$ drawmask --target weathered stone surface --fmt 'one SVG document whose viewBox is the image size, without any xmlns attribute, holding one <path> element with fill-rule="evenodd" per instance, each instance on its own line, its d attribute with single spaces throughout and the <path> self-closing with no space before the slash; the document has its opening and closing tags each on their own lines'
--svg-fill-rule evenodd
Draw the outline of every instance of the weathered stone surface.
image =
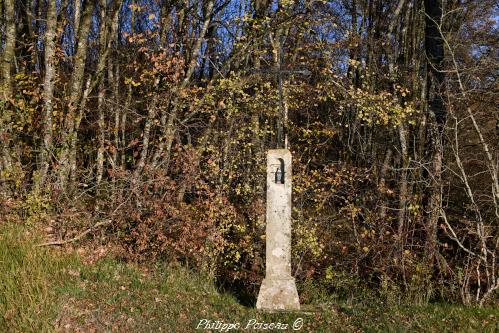
<svg viewBox="0 0 499 333">
<path fill-rule="evenodd" d="M 291 277 L 287 279 L 265 278 L 262 283 L 257 302 L 257 309 L 273 311 L 284 310 L 300 310 L 300 304 L 294 278 Z"/>
<path fill-rule="evenodd" d="M 292 189 L 291 154 L 287 149 L 268 150 L 267 157 L 267 196 L 266 219 L 266 276 L 261 286 L 256 305 L 258 309 L 274 311 L 279 310 L 297 310 L 300 306 L 294 278 L 291 275 L 291 210 L 292 206 L 291 195 Z M 276 173 L 284 166 L 284 184 Z"/>
</svg>

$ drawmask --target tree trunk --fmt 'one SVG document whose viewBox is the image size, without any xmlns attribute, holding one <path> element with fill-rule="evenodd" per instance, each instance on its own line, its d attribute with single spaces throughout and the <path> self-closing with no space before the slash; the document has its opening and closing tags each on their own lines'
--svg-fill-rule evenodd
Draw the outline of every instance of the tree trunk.
<svg viewBox="0 0 499 333">
<path fill-rule="evenodd" d="M 148 153 L 150 137 L 152 124 L 155 118 L 158 101 L 157 92 L 156 92 L 151 103 L 148 107 L 148 112 L 146 121 L 142 135 L 143 138 L 142 143 L 142 148 L 139 160 L 137 164 L 136 168 L 134 172 L 134 180 L 138 179 L 145 165 L 145 163 Z"/>
<path fill-rule="evenodd" d="M 103 107 L 104 97 L 104 84 L 102 81 L 99 86 L 98 97 L 98 141 L 99 145 L 97 153 L 96 184 L 99 185 L 101 181 L 103 176 L 104 162 L 105 138 L 105 119 Z"/>
<path fill-rule="evenodd" d="M 118 151 L 120 147 L 119 129 L 120 123 L 120 109 L 117 104 L 119 99 L 119 66 L 113 67 L 111 61 L 109 61 L 108 72 L 108 79 L 113 88 L 112 92 L 111 101 L 112 105 L 111 110 L 114 116 L 113 138 L 114 140 L 114 148 L 112 151 L 113 168 L 116 172 L 118 165 Z M 114 72 L 116 68 L 116 73 Z"/>
<path fill-rule="evenodd" d="M 11 69 L 14 61 L 15 55 L 16 28 L 14 12 L 14 0 L 4 0 L 5 16 L 5 42 L 2 60 L 1 69 L 2 78 L 0 90 L 3 91 L 3 99 L 8 100 L 12 98 L 13 93 L 12 88 L 12 84 Z"/>
<path fill-rule="evenodd" d="M 399 136 L 401 151 L 401 162 L 402 160 L 400 179 L 400 195 L 398 217 L 398 240 L 400 245 L 399 249 L 402 250 L 403 245 L 404 241 L 404 223 L 406 218 L 406 214 L 408 197 L 408 173 L 409 161 L 407 141 L 407 132 L 403 123 L 398 125 Z"/>
<path fill-rule="evenodd" d="M 54 84 L 55 70 L 55 58 L 57 15 L 57 8 L 54 1 L 48 1 L 45 36 L 45 51 L 44 60 L 45 74 L 43 82 L 43 97 L 44 101 L 43 124 L 43 146 L 41 150 L 40 159 L 39 179 L 35 184 L 35 188 L 40 188 L 45 183 L 49 168 L 52 151 L 52 141 L 53 123 L 52 119 L 53 109 Z"/>
<path fill-rule="evenodd" d="M 379 179 L 378 188 L 379 189 L 383 191 L 383 193 L 386 192 L 386 175 L 390 166 L 390 164 L 392 157 L 392 149 L 389 148 L 386 152 L 384 160 L 380 171 L 380 175 Z M 386 203 L 382 201 L 382 205 L 380 208 L 380 217 L 383 221 L 386 217 L 387 203 Z"/>
<path fill-rule="evenodd" d="M 75 39 L 79 34 L 80 19 L 81 9 L 81 0 L 74 0 L 74 33 Z M 76 40 L 75 43 L 76 45 Z"/>
<path fill-rule="evenodd" d="M 16 27 L 14 17 L 14 0 L 4 0 L 5 14 L 5 41 L 1 67 L 2 80 L 0 82 L 0 99 L 4 99 L 4 104 L 0 106 L 2 108 L 0 118 L 0 151 L 3 162 L 3 171 L 0 167 L 0 172 L 9 173 L 12 165 L 10 147 L 11 123 L 12 110 L 10 106 L 10 102 L 13 96 L 11 70 L 15 57 Z"/>
<path fill-rule="evenodd" d="M 96 184 L 99 185 L 103 177 L 104 163 L 105 139 L 105 131 L 106 133 L 105 124 L 104 101 L 105 96 L 104 79 L 103 77 L 98 77 L 99 81 L 97 106 L 98 112 L 98 140 L 99 146 L 97 152 L 96 180 Z M 99 0 L 99 8 L 100 12 L 99 23 L 99 63 L 105 62 L 107 52 L 106 47 L 111 47 L 111 44 L 108 45 L 107 40 L 108 27 L 106 23 L 106 11 L 107 7 L 106 0 Z M 113 69 L 112 64 L 109 64 L 108 74 L 111 73 L 108 77 L 108 82 L 112 84 L 112 73 Z"/>
<path fill-rule="evenodd" d="M 123 150 L 122 152 L 121 159 L 121 167 L 124 171 L 126 168 L 126 134 L 127 114 L 129 109 L 132 103 L 132 89 L 131 85 L 128 85 L 127 94 L 125 101 L 125 103 L 121 117 L 120 123 L 121 141 L 121 146 Z"/>
<path fill-rule="evenodd" d="M 22 41 L 21 45 L 18 48 L 18 58 L 21 59 L 20 64 L 21 65 L 20 72 L 27 73 L 33 71 L 35 62 L 37 50 L 34 46 L 36 38 L 33 24 L 33 20 L 36 19 L 33 12 L 34 6 L 33 7 L 34 0 L 19 0 L 19 7 L 18 5 L 19 12 L 17 16 L 19 20 L 17 24 L 18 28 L 17 34 Z"/>
<path fill-rule="evenodd" d="M 172 18 L 171 12 L 172 10 L 172 6 L 169 2 L 162 5 L 160 13 L 161 17 L 160 18 L 161 22 L 160 41 L 160 47 L 164 47 L 167 43 L 168 32 L 171 26 Z"/>
<path fill-rule="evenodd" d="M 186 74 L 178 90 L 181 91 L 188 85 L 196 67 L 199 54 L 205 36 L 210 23 L 214 5 L 214 0 L 209 0 L 204 15 L 204 20 L 198 37 L 192 50 L 189 63 Z M 177 115 L 179 98 L 177 96 L 174 100 L 171 111 L 168 117 L 167 123 L 165 127 L 165 139 L 164 146 L 165 156 L 163 160 L 167 170 L 168 166 L 175 132 L 175 122 Z"/>
<path fill-rule="evenodd" d="M 433 258 L 436 250 L 436 235 L 438 223 L 441 211 L 441 179 L 443 148 L 443 141 L 442 136 L 447 114 L 444 102 L 444 85 L 445 76 L 443 71 L 444 53 L 444 43 L 440 31 L 442 15 L 442 0 L 425 0 L 425 48 L 427 59 L 427 65 L 429 78 L 427 87 L 428 91 L 427 95 L 428 101 L 428 121 L 430 129 L 431 150 L 430 153 L 433 169 L 430 178 L 431 193 L 429 201 L 429 214 L 426 229 L 427 233 L 426 246 L 426 253 L 428 258 Z"/>
<path fill-rule="evenodd" d="M 77 53 L 76 51 L 73 73 L 70 85 L 70 93 L 68 106 L 64 124 L 64 130 L 62 136 L 62 148 L 60 160 L 61 163 L 59 171 L 59 185 L 62 190 L 66 189 L 68 179 L 70 175 L 72 150 L 77 149 L 73 146 L 76 124 L 77 120 L 76 115 L 79 105 L 83 85 L 83 81 L 88 45 L 88 36 L 91 20 L 91 16 L 94 6 L 93 1 L 87 4 L 84 12 L 79 32 Z"/>
</svg>

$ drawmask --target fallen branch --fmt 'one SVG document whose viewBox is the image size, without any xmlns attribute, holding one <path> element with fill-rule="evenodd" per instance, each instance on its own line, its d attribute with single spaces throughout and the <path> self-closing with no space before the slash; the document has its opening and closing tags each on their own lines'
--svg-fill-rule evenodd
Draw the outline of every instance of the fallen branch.
<svg viewBox="0 0 499 333">
<path fill-rule="evenodd" d="M 89 233 L 93 230 L 99 227 L 110 224 L 113 220 L 105 220 L 97 223 L 91 227 L 87 229 L 75 237 L 67 240 L 63 240 L 48 242 L 36 245 L 40 247 L 45 246 L 58 246 L 66 244 L 75 242 L 79 240 Z"/>
</svg>

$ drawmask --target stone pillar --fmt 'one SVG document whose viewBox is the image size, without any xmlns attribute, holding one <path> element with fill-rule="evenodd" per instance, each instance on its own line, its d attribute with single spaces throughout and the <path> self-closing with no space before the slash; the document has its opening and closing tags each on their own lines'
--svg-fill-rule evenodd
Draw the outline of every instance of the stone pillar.
<svg viewBox="0 0 499 333">
<path fill-rule="evenodd" d="M 268 150 L 267 157 L 267 182 L 266 215 L 266 275 L 260 289 L 256 305 L 257 309 L 273 311 L 280 310 L 299 310 L 300 306 L 295 281 L 291 274 L 291 217 L 292 203 L 291 199 L 292 183 L 291 152 L 286 149 Z"/>
</svg>

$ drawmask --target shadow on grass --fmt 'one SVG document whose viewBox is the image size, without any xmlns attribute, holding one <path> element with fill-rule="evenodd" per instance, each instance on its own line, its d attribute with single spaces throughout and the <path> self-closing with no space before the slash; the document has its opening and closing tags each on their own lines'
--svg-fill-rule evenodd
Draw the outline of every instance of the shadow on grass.
<svg viewBox="0 0 499 333">
<path fill-rule="evenodd" d="M 247 308 L 255 308 L 256 304 L 257 296 L 259 285 L 257 286 L 252 285 L 248 286 L 248 284 L 241 280 L 230 281 L 227 279 L 221 278 L 217 278 L 215 282 L 216 289 L 221 293 L 227 293 L 233 296 L 237 301 L 241 305 Z"/>
</svg>

